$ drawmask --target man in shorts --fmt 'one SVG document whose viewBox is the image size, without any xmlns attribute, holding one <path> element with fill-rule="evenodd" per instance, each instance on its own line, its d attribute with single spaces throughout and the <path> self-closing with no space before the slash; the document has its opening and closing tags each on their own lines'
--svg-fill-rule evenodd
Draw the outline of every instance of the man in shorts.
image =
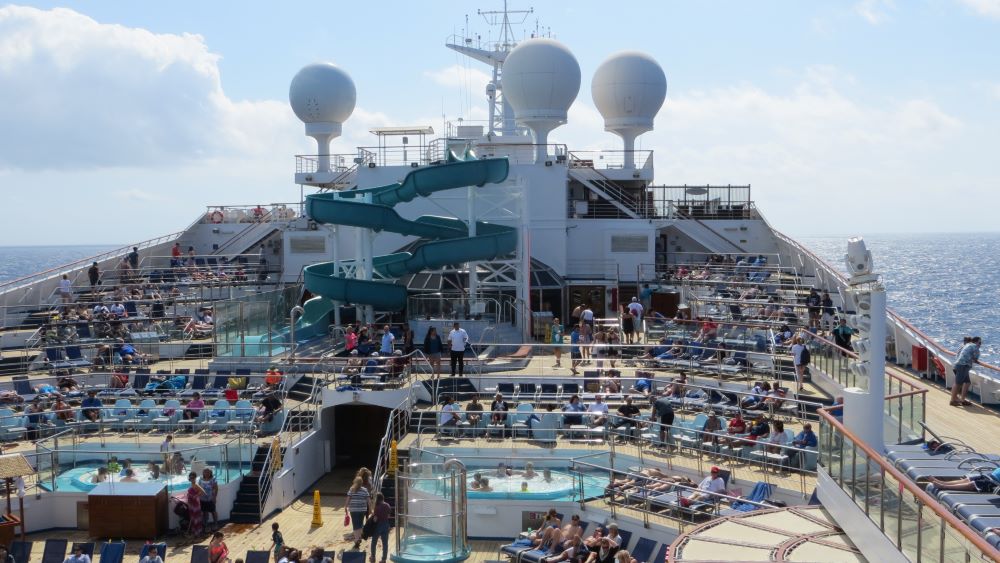
<svg viewBox="0 0 1000 563">
<path fill-rule="evenodd" d="M 674 421 L 674 411 L 668 396 L 662 396 L 651 400 L 651 419 L 659 422 L 659 433 L 660 443 L 667 444 L 670 435 L 669 431 Z"/>
<path fill-rule="evenodd" d="M 952 387 L 950 405 L 953 406 L 967 406 L 973 404 L 965 399 L 971 382 L 970 373 L 972 365 L 978 363 L 981 343 L 981 337 L 975 336 L 958 351 L 954 366 L 955 380 Z"/>
</svg>

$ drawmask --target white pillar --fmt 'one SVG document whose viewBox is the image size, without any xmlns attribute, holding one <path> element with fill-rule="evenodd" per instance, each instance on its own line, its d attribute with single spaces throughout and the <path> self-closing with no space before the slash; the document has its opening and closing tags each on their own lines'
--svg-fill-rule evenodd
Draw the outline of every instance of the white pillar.
<svg viewBox="0 0 1000 563">
<path fill-rule="evenodd" d="M 305 124 L 306 135 L 316 139 L 318 160 L 317 165 L 317 172 L 330 172 L 330 144 L 332 139 L 340 136 L 342 129 L 341 123 L 325 122 L 314 122 Z"/>
<path fill-rule="evenodd" d="M 375 234 L 373 230 L 365 228 L 363 232 L 365 258 L 364 265 L 364 279 L 369 281 L 373 280 L 374 271 L 373 262 L 373 247 Z M 365 311 L 366 323 L 374 323 L 374 306 L 369 304 L 365 306 Z"/>
<path fill-rule="evenodd" d="M 473 186 L 468 186 L 467 206 L 468 228 L 468 236 L 475 237 L 477 233 L 476 228 L 476 217 L 475 213 L 476 193 L 477 187 Z M 473 305 L 477 302 L 478 284 L 478 273 L 477 268 L 478 262 L 470 262 L 467 264 L 469 271 L 469 280 L 468 284 L 469 300 L 468 304 L 470 316 Z"/>
<path fill-rule="evenodd" d="M 335 275 L 340 276 L 339 243 L 339 229 L 335 224 L 331 228 L 333 244 L 332 254 L 335 270 Z M 340 310 L 342 302 L 334 301 L 334 325 L 338 327 L 342 325 L 341 314 Z"/>
<path fill-rule="evenodd" d="M 363 279 L 363 263 L 364 259 L 363 242 L 364 237 L 362 228 L 357 227 L 355 245 L 356 246 L 354 263 L 355 262 L 354 279 Z M 364 315 L 364 306 L 360 304 L 355 303 L 355 317 L 359 325 L 358 330 L 360 331 L 361 325 L 365 322 Z"/>
<path fill-rule="evenodd" d="M 873 283 L 860 287 L 852 287 L 849 292 L 862 296 L 864 300 L 870 303 L 869 311 L 856 311 L 860 315 L 870 316 L 870 330 L 866 332 L 862 331 L 859 335 L 868 342 L 866 346 L 860 346 L 859 362 L 867 367 L 868 376 L 867 381 L 859 377 L 857 381 L 858 387 L 845 389 L 844 425 L 870 447 L 880 452 L 884 451 L 885 381 L 886 305 L 886 296 L 884 288 L 880 284 Z"/>
<path fill-rule="evenodd" d="M 530 271 L 531 264 L 530 247 L 530 224 L 528 186 L 526 181 L 520 178 L 521 188 L 521 221 L 519 227 L 518 257 L 520 264 L 518 271 L 517 290 L 518 304 L 521 310 L 520 318 L 522 337 L 525 342 L 529 342 L 531 337 L 530 282 L 531 278 Z"/>
<path fill-rule="evenodd" d="M 628 132 L 620 132 L 624 142 L 624 150 L 623 169 L 635 169 L 634 153 L 634 149 L 636 134 Z"/>
</svg>

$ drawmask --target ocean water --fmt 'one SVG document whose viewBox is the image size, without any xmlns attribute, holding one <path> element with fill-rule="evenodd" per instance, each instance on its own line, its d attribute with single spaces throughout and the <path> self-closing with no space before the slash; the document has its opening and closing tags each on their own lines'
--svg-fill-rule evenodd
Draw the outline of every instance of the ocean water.
<svg viewBox="0 0 1000 563">
<path fill-rule="evenodd" d="M 876 271 L 882 275 L 887 289 L 889 306 L 925 333 L 952 349 L 957 349 L 964 335 L 979 335 L 985 339 L 980 359 L 995 364 L 1000 363 L 1000 271 L 1000 233 L 976 234 L 890 234 L 866 236 L 865 240 L 873 255 Z M 66 246 L 0 247 L 0 282 L 51 268 L 116 248 L 120 245 L 90 245 L 86 246 Z M 835 236 L 800 236 L 795 238 L 833 266 L 844 272 L 843 260 L 848 235 Z"/>
<path fill-rule="evenodd" d="M 69 246 L 0 246 L 0 283 L 53 268 L 124 246 L 125 245 L 73 245 Z"/>
<path fill-rule="evenodd" d="M 980 336 L 985 340 L 981 349 L 981 360 L 996 365 L 1000 362 L 1000 270 L 996 267 L 1000 259 L 1000 233 L 976 233 L 972 234 L 892 234 L 864 236 L 866 246 L 872 252 L 875 272 L 881 274 L 887 291 L 888 306 L 926 334 L 953 350 L 957 350 L 964 335 Z M 848 235 L 840 236 L 801 236 L 796 239 L 841 272 L 845 272 L 844 259 Z"/>
</svg>

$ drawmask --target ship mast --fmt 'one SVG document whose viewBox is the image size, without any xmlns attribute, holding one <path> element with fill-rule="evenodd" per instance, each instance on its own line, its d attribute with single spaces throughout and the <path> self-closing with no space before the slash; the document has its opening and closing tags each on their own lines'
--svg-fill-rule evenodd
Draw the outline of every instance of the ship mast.
<svg viewBox="0 0 1000 563">
<path fill-rule="evenodd" d="M 481 16 L 491 28 L 499 28 L 498 40 L 481 42 L 478 35 L 474 38 L 467 36 L 454 36 L 446 43 L 446 47 L 466 56 L 491 66 L 492 70 L 492 77 L 486 88 L 486 93 L 489 100 L 489 135 L 515 135 L 516 131 L 513 109 L 506 101 L 503 95 L 502 80 L 502 67 L 507 55 L 517 44 L 512 25 L 522 25 L 533 12 L 533 7 L 526 10 L 509 10 L 507 0 L 504 0 L 503 10 L 477 10 L 477 14 Z"/>
</svg>

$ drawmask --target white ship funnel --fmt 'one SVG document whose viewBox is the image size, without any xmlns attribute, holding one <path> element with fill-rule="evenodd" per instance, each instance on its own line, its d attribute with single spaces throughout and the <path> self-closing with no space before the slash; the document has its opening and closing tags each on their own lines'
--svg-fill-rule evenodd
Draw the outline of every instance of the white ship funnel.
<svg viewBox="0 0 1000 563">
<path fill-rule="evenodd" d="M 341 135 L 342 123 L 348 119 L 354 110 L 356 102 L 356 89 L 353 81 L 345 71 L 330 63 L 315 63 L 303 67 L 292 80 L 289 92 L 290 105 L 298 118 L 305 123 L 305 134 L 316 139 L 319 158 L 317 172 L 330 172 L 329 149 L 331 140 Z"/>
<path fill-rule="evenodd" d="M 596 69 L 591 86 L 592 99 L 605 121 L 605 130 L 619 135 L 624 141 L 624 164 L 626 168 L 634 168 L 634 144 L 637 136 L 653 129 L 654 118 L 662 106 L 667 92 L 667 81 L 663 70 L 651 56 L 640 52 L 626 51 L 611 55 Z"/>
</svg>

